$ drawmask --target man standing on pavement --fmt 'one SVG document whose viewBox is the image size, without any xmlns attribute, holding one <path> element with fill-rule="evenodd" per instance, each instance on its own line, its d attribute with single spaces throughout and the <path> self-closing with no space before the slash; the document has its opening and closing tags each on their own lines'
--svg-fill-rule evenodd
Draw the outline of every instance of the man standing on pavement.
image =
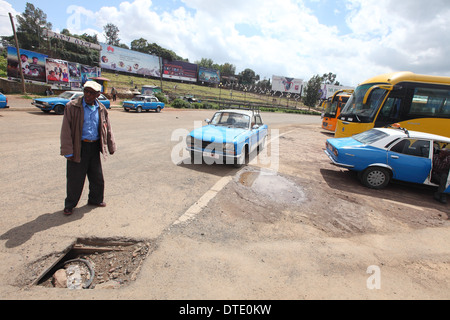
<svg viewBox="0 0 450 320">
<path fill-rule="evenodd" d="M 104 181 L 100 153 L 106 158 L 108 150 L 111 155 L 115 154 L 116 148 L 115 141 L 106 107 L 97 100 L 101 92 L 101 85 L 93 81 L 87 81 L 84 87 L 84 96 L 71 101 L 66 105 L 62 124 L 61 135 L 61 153 L 67 160 L 67 170 L 66 174 L 67 182 L 67 197 L 65 200 L 64 215 L 68 215 L 72 214 L 80 199 L 83 189 L 85 180 L 87 175 L 89 182 L 89 189 L 88 204 L 101 207 L 105 207 L 104 196 Z"/>
</svg>

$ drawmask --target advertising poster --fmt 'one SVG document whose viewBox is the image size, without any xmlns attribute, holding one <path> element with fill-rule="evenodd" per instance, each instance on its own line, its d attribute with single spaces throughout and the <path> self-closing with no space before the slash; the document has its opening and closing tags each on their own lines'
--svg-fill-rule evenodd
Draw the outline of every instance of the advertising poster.
<svg viewBox="0 0 450 320">
<path fill-rule="evenodd" d="M 272 86 L 272 90 L 284 93 L 288 93 L 299 94 L 301 93 L 303 84 L 303 80 L 299 79 L 292 78 L 280 76 L 273 76 Z"/>
<path fill-rule="evenodd" d="M 321 99 L 327 99 L 333 96 L 335 92 L 336 92 L 340 90 L 354 90 L 354 88 L 352 87 L 340 86 L 328 84 L 323 84 L 321 87 Z"/>
<path fill-rule="evenodd" d="M 182 61 L 171 61 L 164 59 L 163 62 L 163 78 L 170 79 L 185 81 L 193 82 L 197 82 L 197 66 L 198 65 Z"/>
<path fill-rule="evenodd" d="M 82 85 L 84 85 L 88 79 L 97 77 L 98 76 L 98 72 L 97 67 L 92 67 L 84 65 L 80 65 L 81 71 Z"/>
<path fill-rule="evenodd" d="M 47 58 L 46 61 L 46 75 L 47 83 L 52 84 L 61 84 L 63 83 L 68 84 L 69 82 L 69 72 L 68 63 L 67 61 L 49 58 Z"/>
<path fill-rule="evenodd" d="M 25 79 L 28 80 L 40 82 L 46 82 L 46 75 L 45 70 L 47 55 L 45 55 L 38 53 L 22 49 L 19 49 L 21 61 Z M 17 49 L 14 47 L 7 47 L 7 76 L 13 78 L 21 78 L 19 69 L 19 64 L 17 56 Z"/>
<path fill-rule="evenodd" d="M 210 69 L 203 67 L 199 67 L 199 74 L 198 81 L 202 82 L 206 82 L 216 84 L 220 83 L 220 71 L 218 70 Z"/>
<path fill-rule="evenodd" d="M 155 77 L 160 77 L 160 58 L 156 56 L 147 54 L 101 43 L 102 48 L 100 56 L 100 67 L 106 69 L 137 74 Z"/>
<path fill-rule="evenodd" d="M 70 82 L 80 82 L 80 84 L 82 80 L 81 71 L 81 66 L 79 63 L 75 63 L 69 62 L 68 65 Z"/>
</svg>

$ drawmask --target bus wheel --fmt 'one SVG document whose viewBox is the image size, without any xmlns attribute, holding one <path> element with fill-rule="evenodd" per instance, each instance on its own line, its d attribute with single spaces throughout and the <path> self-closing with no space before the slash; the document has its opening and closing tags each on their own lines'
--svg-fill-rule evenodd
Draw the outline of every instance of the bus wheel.
<svg viewBox="0 0 450 320">
<path fill-rule="evenodd" d="M 389 183 L 390 179 L 390 173 L 387 169 L 380 167 L 369 167 L 363 172 L 361 176 L 361 180 L 364 185 L 369 188 L 376 189 L 382 189 L 386 187 Z"/>
</svg>

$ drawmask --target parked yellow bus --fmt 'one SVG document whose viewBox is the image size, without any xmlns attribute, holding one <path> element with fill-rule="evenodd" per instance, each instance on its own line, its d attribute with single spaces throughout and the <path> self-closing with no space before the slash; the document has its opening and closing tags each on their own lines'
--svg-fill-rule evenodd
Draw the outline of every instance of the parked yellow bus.
<svg viewBox="0 0 450 320">
<path fill-rule="evenodd" d="M 351 96 L 354 90 L 338 90 L 327 102 L 326 108 L 322 116 L 322 128 L 331 132 L 335 132 L 337 123 L 337 119 L 339 116 L 343 107 L 344 107 Z"/>
<path fill-rule="evenodd" d="M 450 137 L 450 77 L 420 75 L 409 72 L 395 72 L 374 77 L 360 84 L 356 89 L 339 116 L 335 133 L 335 137 L 348 137 L 375 127 L 383 127 L 398 123 L 405 129 L 424 132 Z"/>
</svg>

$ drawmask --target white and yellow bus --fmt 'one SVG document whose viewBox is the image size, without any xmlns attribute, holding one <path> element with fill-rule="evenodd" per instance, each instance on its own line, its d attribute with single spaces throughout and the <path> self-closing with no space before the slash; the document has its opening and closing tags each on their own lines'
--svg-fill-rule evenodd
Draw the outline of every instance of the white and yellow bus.
<svg viewBox="0 0 450 320">
<path fill-rule="evenodd" d="M 376 76 L 361 83 L 356 89 L 339 116 L 335 133 L 335 137 L 349 137 L 376 127 L 383 127 L 398 123 L 401 127 L 411 130 L 429 133 L 450 137 L 450 77 L 433 76 L 416 74 L 409 72 L 398 72 Z"/>
</svg>

